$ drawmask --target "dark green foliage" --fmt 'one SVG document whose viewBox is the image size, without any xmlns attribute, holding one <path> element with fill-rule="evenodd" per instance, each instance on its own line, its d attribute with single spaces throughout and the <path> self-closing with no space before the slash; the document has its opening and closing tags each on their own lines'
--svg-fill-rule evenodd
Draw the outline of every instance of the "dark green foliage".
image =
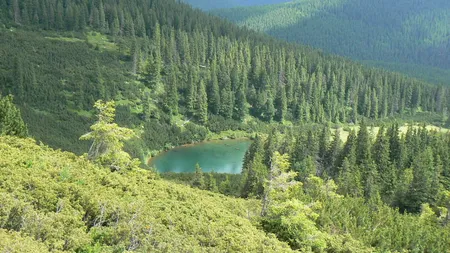
<svg viewBox="0 0 450 253">
<path fill-rule="evenodd" d="M 203 138 L 203 128 L 194 140 L 183 134 L 183 126 L 174 126 L 181 119 L 205 126 L 212 132 L 234 129 L 255 131 L 263 121 L 268 122 L 356 122 L 359 118 L 384 119 L 389 116 L 413 115 L 416 110 L 443 115 L 450 102 L 446 98 L 449 92 L 446 88 L 436 87 L 392 73 L 367 68 L 338 57 L 326 55 L 308 48 L 279 42 L 257 33 L 242 29 L 216 18 L 201 13 L 175 1 L 150 0 L 119 4 L 113 1 L 69 1 L 63 5 L 28 6 L 23 0 L 16 0 L 18 11 L 8 4 L 8 13 L 1 16 L 1 22 L 10 29 L 0 28 L 0 49 L 5 53 L 0 55 L 0 90 L 16 95 L 16 103 L 24 110 L 24 118 L 30 129 L 30 134 L 53 146 L 80 152 L 86 148 L 74 140 L 93 122 L 91 108 L 97 99 L 116 100 L 119 106 L 128 106 L 131 115 L 120 121 L 130 128 L 144 127 L 143 136 L 148 140 L 162 139 L 155 143 L 135 141 L 134 150 L 147 145 L 162 149 L 166 146 L 189 143 Z M 146 125 L 149 120 L 165 126 L 162 136 L 169 132 L 180 132 L 166 142 Z M 46 119 L 49 127 L 43 127 L 38 118 Z M 22 20 L 22 12 L 29 14 L 26 23 Z M 259 124 L 247 125 L 247 119 L 255 120 Z M 32 32 L 41 29 L 42 33 Z"/>
<path fill-rule="evenodd" d="M 240 190 L 242 175 L 240 174 L 228 174 L 211 172 L 205 173 L 207 172 L 203 173 L 205 186 L 205 190 L 209 191 L 223 194 L 236 197 L 240 197 Z M 193 183 L 197 177 L 197 174 L 193 173 L 178 173 L 169 172 L 165 173 L 161 173 L 160 175 L 162 178 L 176 183 L 188 185 L 194 187 Z"/>
<path fill-rule="evenodd" d="M 265 153 L 264 142 L 260 136 L 256 136 L 256 137 L 246 153 L 243 164 L 242 175 L 241 197 L 245 198 L 253 196 L 261 197 L 264 191 L 263 186 L 268 175 L 268 168 L 265 162 Z"/>
<path fill-rule="evenodd" d="M 193 123 L 187 123 L 182 130 L 180 127 L 179 127 L 160 120 L 153 119 L 143 125 L 145 130 L 142 139 L 145 144 L 145 148 L 148 148 L 150 150 L 163 150 L 169 148 L 173 146 L 177 146 L 188 143 L 205 141 L 208 131 L 205 127 L 197 125 Z"/>
<path fill-rule="evenodd" d="M 441 0 L 420 1 L 413 5 L 407 0 L 400 0 L 393 3 L 388 0 L 375 1 L 365 0 L 327 0 L 315 2 L 295 0 L 284 4 L 216 10 L 213 13 L 226 18 L 240 25 L 248 27 L 291 42 L 296 42 L 355 59 L 363 62 L 370 66 L 375 66 L 405 73 L 411 76 L 437 83 L 450 84 L 450 58 L 444 53 L 450 50 L 447 32 L 450 28 L 449 2 Z M 365 112 L 374 113 L 382 107 L 383 100 L 377 94 L 373 93 L 365 98 L 373 101 L 371 109 Z"/>
<path fill-rule="evenodd" d="M 329 131 L 327 127 L 321 128 L 314 126 L 299 126 L 292 129 L 294 136 L 287 134 L 274 138 L 275 134 L 270 134 L 264 145 L 265 161 L 266 168 L 270 167 L 270 159 L 267 159 L 267 155 L 272 152 L 285 150 L 290 154 L 291 170 L 297 172 L 296 179 L 306 183 L 311 176 L 319 176 L 325 179 L 332 179 L 336 181 L 339 193 L 350 197 L 363 197 L 368 201 L 382 202 L 400 210 L 416 213 L 420 211 L 422 204 L 429 203 L 434 209 L 438 207 L 440 192 L 450 189 L 448 167 L 450 163 L 449 154 L 447 153 L 450 148 L 450 137 L 441 133 L 431 133 L 425 127 L 411 126 L 405 135 L 400 134 L 398 124 L 393 124 L 386 129 L 382 126 L 378 131 L 374 142 L 372 144 L 372 131 L 377 131 L 377 128 L 368 128 L 363 121 L 357 134 L 352 130 L 343 146 L 342 146 L 338 129 L 330 143 Z M 291 144 L 289 148 L 279 146 L 273 143 L 283 143 L 283 146 Z M 248 158 L 244 162 L 245 167 L 248 163 Z M 251 148 L 248 153 L 253 153 Z"/>
<path fill-rule="evenodd" d="M 427 148 L 427 149 L 421 152 L 413 161 L 412 167 L 413 171 L 413 179 L 410 186 L 407 196 L 404 200 L 406 209 L 413 212 L 419 212 L 421 205 L 425 203 L 434 204 L 436 199 L 437 194 L 439 187 L 439 180 L 434 180 L 437 174 L 439 178 L 439 172 L 433 158 L 433 154 L 431 148 Z"/>
<path fill-rule="evenodd" d="M 75 140 L 93 123 L 91 107 L 96 99 L 116 100 L 118 105 L 118 122 L 141 133 L 140 139 L 127 144 L 133 155 L 142 157 L 150 150 L 161 150 L 182 144 L 203 141 L 212 133 L 228 130 L 269 133 L 277 121 L 282 122 L 267 138 L 258 135 L 246 155 L 242 176 L 213 175 L 192 174 L 187 182 L 201 188 L 244 197 L 262 197 L 273 164 L 271 158 L 276 151 L 281 151 L 287 163 L 290 154 L 291 169 L 300 173 L 297 178 L 302 181 L 305 190 L 291 191 L 293 203 L 283 201 L 283 208 L 273 210 L 274 223 L 268 223 L 267 231 L 284 233 L 281 238 L 300 249 L 360 252 L 374 246 L 381 251 L 408 250 L 421 252 L 428 247 L 440 252 L 446 252 L 448 233 L 433 218 L 424 203 L 428 202 L 437 214 L 445 204 L 441 189 L 449 191 L 450 141 L 448 136 L 428 134 L 423 130 L 410 132 L 407 138 L 399 135 L 398 126 L 393 126 L 372 145 L 370 131 L 363 125 L 358 134 L 352 132 L 342 149 L 337 133 L 330 144 L 328 128 L 295 124 L 335 122 L 344 123 L 385 119 L 389 117 L 427 115 L 441 119 L 449 107 L 448 88 L 434 86 L 393 73 L 366 68 L 339 57 L 326 55 L 308 48 L 280 42 L 201 13 L 173 0 L 105 1 L 68 1 L 54 5 L 43 4 L 44 8 L 30 7 L 24 0 L 15 0 L 3 6 L 0 18 L 5 27 L 0 28 L 0 89 L 4 92 L 15 94 L 32 134 L 54 146 L 85 153 L 86 147 Z M 217 226 L 198 229 L 196 225 L 221 213 L 240 212 L 240 217 L 253 218 L 254 209 L 235 208 L 234 203 L 256 203 L 239 201 L 226 203 L 234 208 L 214 212 L 210 218 L 208 210 L 196 204 L 208 194 L 220 205 L 222 198 L 198 190 L 182 190 L 150 178 L 148 172 L 130 170 L 110 176 L 84 161 L 74 167 L 89 167 L 77 174 L 69 168 L 45 175 L 70 181 L 71 175 L 78 175 L 82 181 L 74 181 L 69 191 L 60 184 L 57 192 L 83 192 L 82 196 L 67 196 L 78 204 L 74 207 L 80 219 L 70 220 L 77 230 L 66 230 L 58 235 L 75 235 L 81 246 L 66 245 L 68 250 L 94 251 L 96 242 L 108 245 L 110 251 L 131 250 L 150 242 L 142 251 L 152 251 L 157 246 L 162 251 L 200 251 L 207 247 L 209 251 L 266 251 L 266 246 L 279 251 L 277 242 L 259 233 L 247 220 L 231 216 Z M 240 228 L 259 239 L 257 247 L 234 242 L 248 237 L 230 236 L 228 243 L 209 236 L 217 234 L 230 235 L 230 219 L 239 219 Z M 46 214 L 55 212 L 60 195 L 54 194 L 32 204 L 44 209 Z M 133 209 L 134 204 L 145 209 L 135 222 L 149 224 L 162 238 L 154 237 L 148 228 L 131 229 L 134 221 L 116 219 L 124 217 L 131 219 L 140 209 Z M 393 207 L 412 212 L 422 211 L 428 223 L 416 225 L 419 219 L 412 215 L 401 216 L 397 211 L 382 204 L 380 198 Z M 9 166 L 33 167 L 36 159 L 23 160 L 16 148 L 14 161 L 7 159 Z M 24 184 L 17 196 L 40 194 L 38 181 Z M 20 229 L 19 219 L 11 218 L 8 229 Z M 49 162 L 39 160 L 44 166 L 62 163 L 71 164 L 56 160 Z M 336 186 L 330 178 L 337 181 L 337 191 L 346 197 L 335 197 Z M 192 213 L 197 217 L 186 222 L 185 215 Z M 310 215 L 296 219 L 306 209 Z M 49 159 L 47 151 L 34 148 Z M 319 235 L 314 243 L 304 240 Z M 84 242 L 87 233 L 92 236 L 92 241 Z M 110 207 L 104 215 L 101 210 L 105 205 Z M 179 208 L 184 211 L 175 214 L 171 211 Z M 432 172 L 425 170 L 425 166 L 432 166 Z M 398 180 L 389 181 L 393 173 Z M 442 244 L 436 244 L 436 238 L 441 238 Z M 92 203 L 88 197 L 98 197 Z M 327 237 L 323 233 L 340 235 Z M 328 182 L 314 176 L 323 176 Z"/>
<path fill-rule="evenodd" d="M 370 136 L 366 125 L 363 120 L 362 122 L 356 139 L 356 162 L 359 166 L 360 165 L 364 163 L 369 163 L 371 159 L 371 154 L 370 149 L 371 145 L 371 141 Z"/>
<path fill-rule="evenodd" d="M 196 164 L 195 169 L 194 178 L 191 184 L 194 187 L 201 189 L 205 189 L 205 181 L 202 169 L 199 165 L 200 164 Z"/>
</svg>

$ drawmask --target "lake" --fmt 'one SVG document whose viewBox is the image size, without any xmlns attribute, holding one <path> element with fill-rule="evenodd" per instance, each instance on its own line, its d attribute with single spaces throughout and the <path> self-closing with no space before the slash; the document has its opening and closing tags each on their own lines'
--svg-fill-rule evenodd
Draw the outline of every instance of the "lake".
<svg viewBox="0 0 450 253">
<path fill-rule="evenodd" d="M 149 165 L 156 168 L 160 172 L 195 172 L 195 165 L 198 163 L 204 172 L 213 172 L 235 174 L 241 173 L 243 160 L 245 153 L 251 144 L 251 140 L 224 140 L 222 141 L 214 141 L 191 145 L 174 148 L 155 157 L 150 160 Z"/>
</svg>

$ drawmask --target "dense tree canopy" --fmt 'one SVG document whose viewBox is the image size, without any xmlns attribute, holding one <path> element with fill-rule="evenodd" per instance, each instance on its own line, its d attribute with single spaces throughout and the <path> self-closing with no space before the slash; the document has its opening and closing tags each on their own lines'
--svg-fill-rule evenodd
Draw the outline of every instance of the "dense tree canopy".
<svg viewBox="0 0 450 253">
<path fill-rule="evenodd" d="M 169 146 L 204 140 L 209 132 L 232 130 L 255 131 L 255 127 L 276 122 L 310 123 L 315 122 L 356 123 L 360 118 L 381 119 L 401 115 L 413 115 L 424 112 L 446 116 L 449 105 L 447 88 L 435 86 L 397 74 L 368 68 L 339 57 L 326 55 L 308 48 L 276 41 L 266 36 L 243 29 L 174 1 L 151 0 L 127 2 L 105 1 L 59 1 L 47 0 L 34 4 L 19 0 L 10 2 L 3 0 L 0 19 L 5 28 L 0 28 L 2 54 L 0 64 L 0 88 L 3 93 L 16 95 L 16 103 L 24 107 L 23 114 L 33 136 L 54 146 L 82 153 L 87 148 L 76 141 L 93 121 L 91 109 L 97 99 L 118 100 L 117 121 L 130 128 L 143 128 L 142 140 L 134 141 L 129 148 L 134 156 L 145 157 L 148 150 L 162 150 Z"/>
<path fill-rule="evenodd" d="M 410 126 L 402 135 L 399 125 L 393 124 L 377 132 L 368 123 L 394 117 L 433 117 L 442 125 L 448 120 L 449 88 L 432 85 L 394 73 L 364 67 L 349 60 L 324 54 L 306 47 L 278 41 L 200 12 L 175 0 L 66 0 L 0 0 L 0 92 L 14 95 L 32 135 L 57 147 L 83 153 L 89 148 L 77 139 L 92 126 L 86 139 L 94 140 L 89 158 L 99 163 L 93 164 L 85 158 L 35 145 L 34 141 L 1 136 L 0 141 L 0 246 L 11 251 L 121 252 L 125 251 L 156 252 L 289 252 L 293 250 L 338 252 L 405 251 L 447 252 L 449 244 L 450 138 L 442 133 L 432 133 L 421 127 Z M 135 157 L 145 158 L 149 150 L 158 151 L 177 145 L 201 141 L 224 130 L 257 134 L 245 157 L 242 175 L 205 174 L 198 165 L 195 174 L 182 177 L 197 190 L 158 179 L 156 173 L 139 169 L 122 150 L 122 141 L 131 136 L 131 129 L 142 137 L 123 146 Z M 18 112 L 8 96 L 1 100 L 0 125 L 21 132 L 23 128 Z M 110 169 L 118 154 L 124 155 L 128 169 L 112 173 Z M 348 138 L 342 138 L 329 123 L 352 125 Z M 91 108 L 94 104 L 99 109 L 97 120 Z M 95 102 L 100 99 L 116 102 L 107 103 Z M 226 197 L 216 192 L 236 196 Z"/>
<path fill-rule="evenodd" d="M 444 0 L 416 1 L 412 4 L 407 0 L 401 0 L 393 2 L 388 0 L 373 1 L 369 0 L 326 0 L 322 1 L 300 0 L 294 0 L 288 3 L 272 5 L 217 10 L 212 12 L 239 24 L 259 31 L 263 31 L 278 38 L 293 42 L 297 42 L 362 61 L 368 64 L 406 73 L 412 76 L 438 83 L 450 84 L 450 58 L 446 52 L 450 51 L 449 35 L 450 25 L 450 3 Z"/>
</svg>

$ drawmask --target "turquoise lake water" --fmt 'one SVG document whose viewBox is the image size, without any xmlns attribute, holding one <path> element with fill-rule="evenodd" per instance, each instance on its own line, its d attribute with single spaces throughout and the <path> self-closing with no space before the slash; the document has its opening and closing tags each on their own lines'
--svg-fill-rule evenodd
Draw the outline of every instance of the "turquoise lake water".
<svg viewBox="0 0 450 253">
<path fill-rule="evenodd" d="M 245 153 L 251 144 L 251 140 L 225 140 L 223 141 L 215 141 L 202 143 L 194 145 L 179 147 L 173 149 L 159 155 L 151 159 L 149 165 L 156 168 L 160 172 L 195 172 L 195 165 L 198 163 L 204 172 L 212 172 L 236 174 L 241 173 L 243 160 Z"/>
</svg>

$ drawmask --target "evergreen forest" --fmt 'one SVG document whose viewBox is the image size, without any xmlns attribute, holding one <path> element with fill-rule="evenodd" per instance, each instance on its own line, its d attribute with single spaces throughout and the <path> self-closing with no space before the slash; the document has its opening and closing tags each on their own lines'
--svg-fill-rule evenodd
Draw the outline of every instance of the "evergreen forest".
<svg viewBox="0 0 450 253">
<path fill-rule="evenodd" d="M 422 0 L 414 1 L 402 0 L 393 2 L 386 0 L 377 1 L 363 0 L 327 0 L 323 1 L 296 0 L 286 3 L 267 5 L 215 10 L 211 12 L 241 25 L 259 31 L 263 31 L 275 37 L 292 42 L 297 42 L 357 60 L 367 65 L 379 67 L 404 73 L 414 77 L 436 83 L 445 84 L 450 84 L 450 60 L 448 54 L 450 50 L 450 11 L 450 2 L 443 0 L 436 0 L 428 1 Z"/>
<path fill-rule="evenodd" d="M 173 0 L 0 0 L 0 252 L 364 252 L 446 252 L 450 250 L 450 135 L 444 127 L 449 127 L 449 88 L 378 68 L 368 67 L 349 59 L 297 44 L 279 40 L 192 8 L 188 4 Z M 226 138 L 251 138 L 252 143 L 244 158 L 242 173 L 238 175 L 203 173 L 200 165 L 190 174 L 160 173 L 147 165 L 148 159 L 165 150 L 181 145 Z"/>
</svg>

